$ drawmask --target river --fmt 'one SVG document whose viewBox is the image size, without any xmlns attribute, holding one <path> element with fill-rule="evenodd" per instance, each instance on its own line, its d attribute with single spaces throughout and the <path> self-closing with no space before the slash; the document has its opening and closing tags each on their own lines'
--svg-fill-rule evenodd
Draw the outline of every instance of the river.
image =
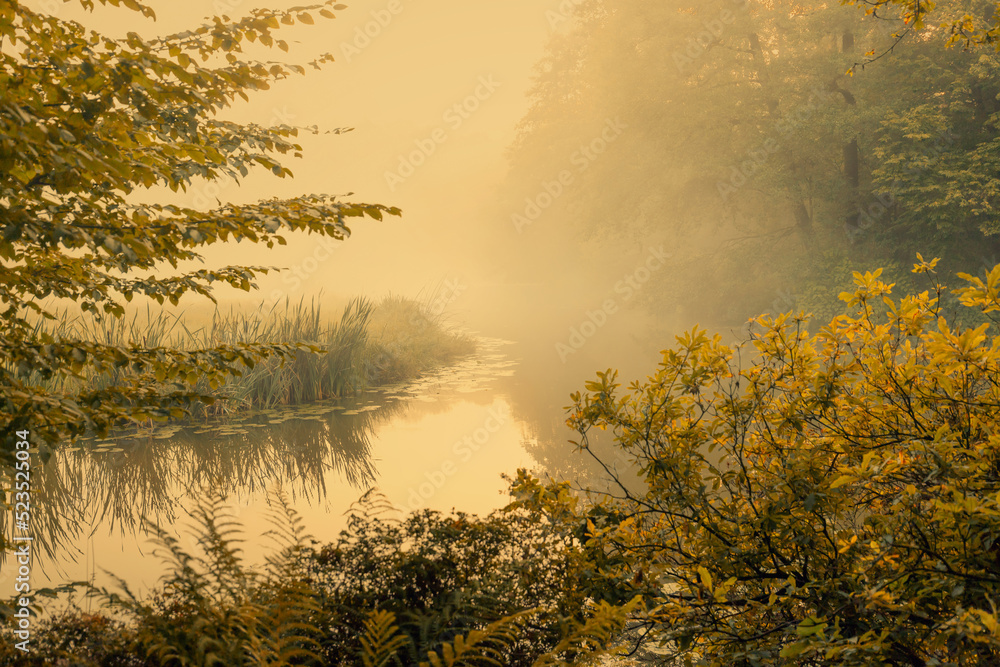
<svg viewBox="0 0 1000 667">
<path fill-rule="evenodd" d="M 88 579 L 103 587 L 114 583 L 109 573 L 122 578 L 135 593 L 150 589 L 164 569 L 140 520 L 143 515 L 181 537 L 181 547 L 194 552 L 196 543 L 187 529 L 190 513 L 211 483 L 229 493 L 229 506 L 245 530 L 244 554 L 249 563 L 261 562 L 269 541 L 261 538 L 268 529 L 269 503 L 279 487 L 287 494 L 311 536 L 320 541 L 332 541 L 346 525 L 344 512 L 370 488 L 378 488 L 401 512 L 425 508 L 446 512 L 454 508 L 483 515 L 509 502 L 502 473 L 536 465 L 530 453 L 533 427 L 515 416 L 504 382 L 513 376 L 518 362 L 509 356 L 511 342 L 480 337 L 476 353 L 453 366 L 429 373 L 411 382 L 370 390 L 356 399 L 316 403 L 296 408 L 264 411 L 220 424 L 193 424 L 156 428 L 137 435 L 81 442 L 61 450 L 36 474 L 35 533 L 56 537 L 55 554 L 42 555 L 33 574 L 34 587 Z"/>
<path fill-rule="evenodd" d="M 533 317 L 534 329 L 527 332 L 525 319 L 491 327 L 520 341 L 478 336 L 477 352 L 454 365 L 401 384 L 373 389 L 358 398 L 252 413 L 245 418 L 218 423 L 171 425 L 113 439 L 84 441 L 62 449 L 36 474 L 33 520 L 36 535 L 48 537 L 49 554 L 38 548 L 33 587 L 88 580 L 113 589 L 118 576 L 136 593 L 148 591 L 166 570 L 140 520 L 144 515 L 178 537 L 184 550 L 197 552 L 189 515 L 210 484 L 227 492 L 230 509 L 244 529 L 243 553 L 248 563 L 260 563 L 272 544 L 263 537 L 269 529 L 270 503 L 277 488 L 285 491 L 311 537 L 321 542 L 333 541 L 346 525 L 345 513 L 368 489 L 377 488 L 401 513 L 424 508 L 485 514 L 509 502 L 504 474 L 513 474 L 519 467 L 565 479 L 592 479 L 597 468 L 567 442 L 575 435 L 563 423 L 570 392 L 580 390 L 598 368 L 622 367 L 624 383 L 653 371 L 668 335 L 634 313 L 622 313 L 569 355 L 558 344 L 569 341 L 576 311 L 570 309 L 546 322 Z"/>
</svg>

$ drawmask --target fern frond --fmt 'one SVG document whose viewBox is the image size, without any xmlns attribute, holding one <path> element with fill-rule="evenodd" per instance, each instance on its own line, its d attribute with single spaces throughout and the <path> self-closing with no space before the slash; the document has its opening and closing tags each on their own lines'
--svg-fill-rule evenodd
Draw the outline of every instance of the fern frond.
<svg viewBox="0 0 1000 667">
<path fill-rule="evenodd" d="M 229 509 L 225 493 L 208 490 L 191 513 L 201 554 L 193 557 L 162 526 L 145 522 L 169 571 L 161 580 L 161 592 L 153 604 L 141 601 L 119 580 L 124 596 L 101 590 L 107 601 L 137 618 L 139 643 L 146 647 L 148 655 L 156 664 L 201 667 L 216 665 L 247 667 L 284 667 L 318 662 L 317 654 L 319 629 L 308 622 L 320 610 L 308 586 L 296 576 L 298 565 L 297 552 L 286 550 L 285 566 L 281 567 L 282 557 L 274 557 L 271 577 L 265 577 L 245 568 L 238 547 L 243 527 Z M 292 520 L 292 533 L 304 541 L 304 531 Z M 294 514 L 286 500 L 278 498 L 287 516 Z M 290 546 L 304 549 L 304 542 Z"/>
<path fill-rule="evenodd" d="M 273 527 L 264 534 L 277 548 L 265 559 L 267 566 L 267 576 L 273 582 L 285 582 L 297 579 L 302 570 L 302 563 L 307 547 L 307 542 L 313 539 L 306 531 L 301 517 L 292 506 L 285 492 L 280 486 L 270 491 L 268 521 Z"/>
<path fill-rule="evenodd" d="M 532 663 L 532 667 L 574 667 L 578 665 L 593 664 L 603 657 L 616 652 L 615 638 L 620 635 L 630 613 L 636 609 L 642 601 L 638 596 L 624 606 L 614 606 L 602 601 L 592 611 L 583 623 L 574 623 L 556 646 L 548 652 L 540 656 Z"/>
<path fill-rule="evenodd" d="M 427 654 L 428 661 L 420 663 L 420 667 L 472 667 L 478 665 L 492 665 L 498 667 L 503 667 L 505 657 L 517 641 L 521 625 L 531 616 L 537 614 L 539 609 L 527 610 L 499 619 L 481 630 L 473 630 L 465 635 L 459 635 L 450 643 L 443 646 L 440 653 L 433 651 Z"/>
<path fill-rule="evenodd" d="M 378 489 L 372 486 L 359 499 L 352 504 L 344 514 L 350 518 L 360 518 L 365 519 L 377 517 L 384 521 L 395 522 L 399 521 L 398 515 L 401 511 Z M 395 515 L 386 517 L 382 515 Z"/>
<path fill-rule="evenodd" d="M 361 655 L 364 667 L 382 667 L 387 666 L 407 641 L 406 637 L 400 633 L 395 623 L 395 617 L 393 613 L 381 610 L 370 613 L 364 623 L 365 632 L 361 639 L 362 650 Z"/>
<path fill-rule="evenodd" d="M 302 518 L 295 510 L 290 501 L 286 492 L 280 485 L 270 490 L 269 509 L 267 519 L 272 528 L 264 535 L 273 540 L 278 548 L 283 550 L 296 546 L 304 546 L 311 536 L 306 532 Z"/>
</svg>

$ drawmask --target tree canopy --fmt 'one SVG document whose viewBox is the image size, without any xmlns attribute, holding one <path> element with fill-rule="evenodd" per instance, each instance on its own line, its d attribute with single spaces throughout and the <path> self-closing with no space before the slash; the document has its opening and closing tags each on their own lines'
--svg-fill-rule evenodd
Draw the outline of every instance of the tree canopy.
<svg viewBox="0 0 1000 667">
<path fill-rule="evenodd" d="M 841 0 L 842 5 L 863 6 L 865 15 L 886 19 L 898 16 L 905 26 L 900 32 L 911 30 L 918 31 L 932 29 L 942 30 L 946 36 L 946 46 L 961 44 L 965 46 L 989 44 L 1000 48 L 1000 19 L 994 3 L 984 3 L 971 0 L 953 0 L 939 3 L 917 0 Z"/>
<path fill-rule="evenodd" d="M 4 457 L 13 457 L 15 431 L 27 429 L 42 454 L 61 440 L 129 421 L 180 415 L 195 402 L 212 400 L 192 388 L 199 378 L 209 378 L 213 386 L 264 356 L 290 353 L 294 345 L 229 345 L 200 350 L 112 346 L 52 336 L 43 322 L 54 317 L 52 299 L 69 299 L 95 317 L 119 318 L 136 295 L 175 305 L 184 293 L 211 296 L 218 283 L 249 291 L 266 267 L 232 266 L 216 269 L 180 270 L 181 262 L 201 259 L 200 249 L 217 242 L 244 241 L 272 246 L 286 243 L 285 232 L 305 231 L 344 240 L 350 233 L 348 219 L 400 214 L 397 208 L 343 201 L 334 195 L 312 194 L 285 200 L 269 199 L 246 205 L 226 204 L 209 211 L 180 206 L 139 203 L 130 195 L 157 185 L 183 191 L 199 179 L 240 178 L 261 167 L 284 179 L 292 175 L 281 158 L 302 156 L 297 127 L 242 125 L 218 117 L 238 99 L 305 71 L 304 65 L 259 59 L 248 54 L 290 49 L 277 32 L 297 24 L 311 25 L 345 7 L 332 1 L 283 10 L 257 9 L 236 20 L 220 15 L 193 29 L 149 40 L 135 33 L 117 39 L 11 0 L 0 0 L 0 300 L 4 304 L 0 319 L 0 418 L 5 440 Z M 122 379 L 112 390 L 73 389 L 72 379 L 105 373 Z M 136 0 L 101 0 L 154 19 L 153 8 Z M 307 65 L 318 68 L 333 58 L 324 54 Z M 80 0 L 83 7 L 93 9 L 92 0 Z"/>
<path fill-rule="evenodd" d="M 878 265 L 908 290 L 917 286 L 906 270 L 914 252 L 934 253 L 949 272 L 967 269 L 999 251 L 996 184 L 998 54 L 976 46 L 946 49 L 932 27 L 899 35 L 906 26 L 884 7 L 876 19 L 853 7 L 834 7 L 819 1 L 735 2 L 731 0 L 644 2 L 591 0 L 578 6 L 576 21 L 553 38 L 532 90 L 533 105 L 523 120 L 513 148 L 504 226 L 516 252 L 524 245 L 537 246 L 538 256 L 570 239 L 594 274 L 607 268 L 608 279 L 638 263 L 649 245 L 664 244 L 675 253 L 668 268 L 657 272 L 640 298 L 658 315 L 671 317 L 678 305 L 703 323 L 734 325 L 764 311 L 778 312 L 795 303 L 828 319 L 837 313 L 836 294 L 850 286 L 852 270 Z M 558 197 L 527 226 L 517 222 L 526 212 L 525 196 L 536 199 L 563 169 L 572 173 L 571 196 Z M 605 151 L 579 166 L 572 157 L 598 137 L 609 118 L 627 128 Z M 932 15 L 944 20 L 966 7 L 977 16 L 991 12 L 995 2 L 938 3 Z M 528 274 L 544 262 L 530 256 L 523 267 Z M 624 260 L 609 267 L 608 247 Z M 867 68 L 857 67 L 891 50 Z"/>
</svg>

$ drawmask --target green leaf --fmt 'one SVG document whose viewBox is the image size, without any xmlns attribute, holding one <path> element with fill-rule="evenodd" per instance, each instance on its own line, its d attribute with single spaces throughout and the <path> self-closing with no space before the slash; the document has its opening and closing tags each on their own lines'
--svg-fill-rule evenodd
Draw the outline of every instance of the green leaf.
<svg viewBox="0 0 1000 667">
<path fill-rule="evenodd" d="M 856 476 L 846 475 L 842 475 L 832 482 L 829 488 L 832 490 L 844 485 L 851 483 L 857 480 Z"/>
<path fill-rule="evenodd" d="M 795 658 L 799 656 L 811 646 L 808 642 L 797 642 L 786 646 L 780 650 L 779 657 L 788 658 Z"/>
</svg>

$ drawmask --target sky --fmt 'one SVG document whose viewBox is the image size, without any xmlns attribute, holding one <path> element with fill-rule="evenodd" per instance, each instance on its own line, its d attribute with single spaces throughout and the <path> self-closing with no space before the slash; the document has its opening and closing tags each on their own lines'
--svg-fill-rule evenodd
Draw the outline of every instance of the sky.
<svg viewBox="0 0 1000 667">
<path fill-rule="evenodd" d="M 319 293 L 341 300 L 360 293 L 376 297 L 387 293 L 426 296 L 445 282 L 480 280 L 477 226 L 506 170 L 504 152 L 514 137 L 516 125 L 528 109 L 527 90 L 559 9 L 559 0 L 511 0 L 502 3 L 461 0 L 361 0 L 336 13 L 336 19 L 282 29 L 280 36 L 292 45 L 288 55 L 275 49 L 265 57 L 303 64 L 328 51 L 336 61 L 278 84 L 227 111 L 224 117 L 238 121 L 320 127 L 320 131 L 352 126 L 349 134 L 300 134 L 306 156 L 284 162 L 296 177 L 282 180 L 262 171 L 238 185 L 233 182 L 197 183 L 186 194 L 157 189 L 139 196 L 144 200 L 211 208 L 218 201 L 248 202 L 275 196 L 290 197 L 305 193 L 354 194 L 348 199 L 403 208 L 404 217 L 355 222 L 349 241 L 331 246 L 305 234 L 289 239 L 289 246 L 272 250 L 246 243 L 205 248 L 207 265 L 264 265 L 290 268 L 286 273 L 261 277 L 261 292 L 248 297 L 228 289 L 221 298 L 253 302 L 306 298 Z M 92 13 L 51 0 L 33 3 L 57 8 L 59 14 L 106 33 L 121 35 L 132 30 L 148 37 L 194 28 L 209 14 L 246 15 L 258 4 L 247 0 L 151 2 L 158 15 L 154 22 L 122 9 L 99 7 Z M 270 1 L 268 8 L 288 8 L 296 3 Z"/>
</svg>

